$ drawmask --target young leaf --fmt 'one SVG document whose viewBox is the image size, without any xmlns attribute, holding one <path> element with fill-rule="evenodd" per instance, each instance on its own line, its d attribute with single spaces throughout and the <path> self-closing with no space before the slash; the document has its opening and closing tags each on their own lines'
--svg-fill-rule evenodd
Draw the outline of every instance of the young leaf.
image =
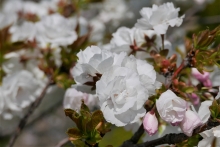
<svg viewBox="0 0 220 147">
<path fill-rule="evenodd" d="M 90 111 L 87 105 L 85 105 L 84 100 L 82 100 L 81 109 L 81 110 L 85 111 L 90 112 Z"/>
<path fill-rule="evenodd" d="M 75 141 L 71 141 L 74 145 L 76 147 L 88 147 L 88 145 L 86 145 L 83 141 L 79 140 L 73 140 Z"/>
<path fill-rule="evenodd" d="M 67 133 L 70 138 L 71 141 L 77 140 L 82 138 L 82 134 L 80 130 L 76 128 L 71 128 L 67 130 Z"/>
</svg>

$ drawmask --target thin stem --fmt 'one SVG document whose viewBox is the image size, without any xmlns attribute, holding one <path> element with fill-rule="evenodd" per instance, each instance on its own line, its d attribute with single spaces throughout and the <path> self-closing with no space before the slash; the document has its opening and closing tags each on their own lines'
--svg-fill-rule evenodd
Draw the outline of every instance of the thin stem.
<svg viewBox="0 0 220 147">
<path fill-rule="evenodd" d="M 164 34 L 161 34 L 162 42 L 162 50 L 164 50 Z"/>
<path fill-rule="evenodd" d="M 141 124 L 141 125 L 137 131 L 136 133 L 135 131 L 135 133 L 130 140 L 132 140 L 130 141 L 136 144 L 139 140 L 142 135 L 143 135 L 144 131 L 143 124 Z"/>
<path fill-rule="evenodd" d="M 139 128 L 131 138 L 123 143 L 121 147 L 127 147 L 137 143 L 143 134 L 144 132 L 143 124 L 141 124 L 141 126 Z"/>
<path fill-rule="evenodd" d="M 8 146 L 9 147 L 13 147 L 14 144 L 16 140 L 25 126 L 28 120 L 28 119 L 37 107 L 38 107 L 46 93 L 47 89 L 48 89 L 52 82 L 50 81 L 52 81 L 50 77 L 48 81 L 48 82 L 42 91 L 40 95 L 31 105 L 26 115 L 21 119 L 16 131 L 12 136 L 10 139 Z"/>
</svg>

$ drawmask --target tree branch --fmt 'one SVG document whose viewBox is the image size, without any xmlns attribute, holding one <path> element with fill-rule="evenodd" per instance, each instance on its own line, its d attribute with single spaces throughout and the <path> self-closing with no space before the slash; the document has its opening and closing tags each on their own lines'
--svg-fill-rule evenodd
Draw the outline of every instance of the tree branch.
<svg viewBox="0 0 220 147">
<path fill-rule="evenodd" d="M 143 124 L 141 124 L 141 125 L 135 134 L 128 140 L 123 143 L 121 147 L 125 147 L 132 146 L 132 145 L 137 143 L 143 134 L 144 132 Z"/>
<path fill-rule="evenodd" d="M 21 119 L 16 131 L 12 136 L 10 139 L 8 146 L 9 147 L 13 147 L 14 144 L 19 135 L 25 126 L 28 120 L 28 119 L 37 107 L 38 107 L 46 93 L 47 89 L 48 89 L 52 82 L 52 80 L 50 76 L 48 82 L 42 91 L 39 97 L 33 102 L 29 108 L 29 109 L 26 115 Z"/>
<path fill-rule="evenodd" d="M 127 147 L 153 147 L 158 145 L 167 144 L 175 144 L 183 142 L 183 141 L 188 139 L 191 137 L 189 137 L 183 133 L 176 134 L 170 133 L 172 134 L 168 134 L 160 138 L 153 140 L 145 142 L 140 144 L 136 144 L 134 143 L 132 144 L 131 140 L 128 145 L 126 143 Z M 202 132 L 207 130 L 212 129 L 212 128 L 220 125 L 220 122 L 214 122 L 210 119 L 207 123 L 203 125 L 198 127 L 199 128 L 194 129 L 193 134 L 192 136 L 196 135 Z M 122 147 L 126 147 L 124 146 L 123 146 L 125 143 L 129 141 L 129 140 L 127 141 L 125 141 L 122 146 Z M 135 135 L 137 133 L 136 131 Z"/>
</svg>

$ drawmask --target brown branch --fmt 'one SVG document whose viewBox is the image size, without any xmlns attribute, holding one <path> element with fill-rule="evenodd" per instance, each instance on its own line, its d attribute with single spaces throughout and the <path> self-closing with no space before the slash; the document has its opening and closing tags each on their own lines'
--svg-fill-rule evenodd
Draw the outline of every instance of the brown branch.
<svg viewBox="0 0 220 147">
<path fill-rule="evenodd" d="M 168 134 L 160 138 L 153 140 L 142 143 L 141 144 L 137 144 L 133 143 L 133 145 L 130 141 L 130 144 L 126 144 L 127 146 L 128 147 L 153 147 L 158 145 L 167 144 L 175 144 L 183 142 L 183 141 L 188 139 L 191 138 L 187 136 L 183 133 L 176 134 L 170 133 L 172 134 Z M 192 136 L 196 135 L 202 132 L 207 130 L 212 129 L 212 128 L 220 125 L 220 122 L 214 122 L 210 119 L 207 123 L 203 125 L 198 127 L 199 128 L 194 129 L 193 134 Z M 125 142 L 127 142 L 126 140 Z"/>
<path fill-rule="evenodd" d="M 51 77 L 50 77 L 47 84 L 46 85 L 40 95 L 31 105 L 26 115 L 21 119 L 16 131 L 12 136 L 10 139 L 8 146 L 9 147 L 13 147 L 14 144 L 19 135 L 25 126 L 28 120 L 28 119 L 37 107 L 38 107 L 46 93 L 47 89 L 48 89 L 52 82 L 52 81 Z"/>
<path fill-rule="evenodd" d="M 141 124 L 141 125 L 137 131 L 138 132 L 134 132 L 136 133 L 128 140 L 123 143 L 121 147 L 125 147 L 132 146 L 132 145 L 137 143 L 143 134 L 144 132 L 143 124 Z"/>
</svg>

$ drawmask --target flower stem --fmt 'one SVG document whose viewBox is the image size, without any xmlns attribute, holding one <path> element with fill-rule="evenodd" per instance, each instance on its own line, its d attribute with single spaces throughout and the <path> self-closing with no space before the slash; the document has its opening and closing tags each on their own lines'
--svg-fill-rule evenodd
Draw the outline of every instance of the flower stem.
<svg viewBox="0 0 220 147">
<path fill-rule="evenodd" d="M 161 34 L 162 42 L 162 50 L 164 50 L 164 34 Z"/>
</svg>

